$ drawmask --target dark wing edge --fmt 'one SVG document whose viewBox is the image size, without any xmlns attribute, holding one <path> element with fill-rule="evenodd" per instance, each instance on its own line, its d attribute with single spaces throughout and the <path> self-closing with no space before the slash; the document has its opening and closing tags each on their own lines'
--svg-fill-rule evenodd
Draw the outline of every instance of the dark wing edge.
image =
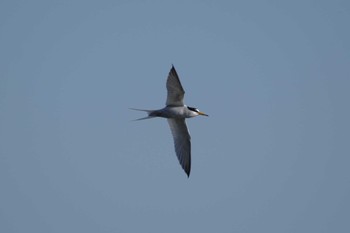
<svg viewBox="0 0 350 233">
<path fill-rule="evenodd" d="M 183 88 L 178 75 L 176 71 L 174 66 L 172 64 L 172 67 L 168 75 L 167 82 L 166 81 L 167 94 L 167 98 L 166 105 L 169 106 L 182 106 L 183 104 L 183 100 L 185 92 Z"/>
<path fill-rule="evenodd" d="M 176 154 L 179 162 L 188 177 L 190 176 L 191 166 L 191 138 L 185 122 L 185 119 L 167 119 L 173 136 L 175 149 Z"/>
</svg>

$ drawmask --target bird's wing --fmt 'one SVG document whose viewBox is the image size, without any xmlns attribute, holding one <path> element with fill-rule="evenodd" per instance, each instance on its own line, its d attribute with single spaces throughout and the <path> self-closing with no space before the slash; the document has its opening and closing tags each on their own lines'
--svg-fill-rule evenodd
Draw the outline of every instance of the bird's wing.
<svg viewBox="0 0 350 233">
<path fill-rule="evenodd" d="M 184 119 L 167 118 L 174 139 L 175 151 L 178 159 L 182 167 L 186 173 L 189 178 L 191 167 L 191 142 L 190 140 L 191 138 Z"/>
<path fill-rule="evenodd" d="M 167 96 L 166 105 L 169 106 L 182 106 L 184 105 L 183 101 L 185 92 L 182 86 L 177 73 L 173 65 L 169 73 L 166 84 L 167 90 Z"/>
</svg>

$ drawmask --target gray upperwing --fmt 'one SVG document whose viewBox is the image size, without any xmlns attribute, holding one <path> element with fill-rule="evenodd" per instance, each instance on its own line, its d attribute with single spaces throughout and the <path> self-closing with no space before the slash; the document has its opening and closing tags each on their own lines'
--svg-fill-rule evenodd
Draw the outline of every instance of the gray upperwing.
<svg viewBox="0 0 350 233">
<path fill-rule="evenodd" d="M 183 101 L 185 92 L 182 86 L 177 73 L 174 67 L 173 65 L 168 75 L 167 82 L 166 81 L 167 92 L 167 96 L 166 105 L 169 106 L 182 106 L 184 105 Z"/>
<path fill-rule="evenodd" d="M 191 167 L 191 138 L 184 119 L 167 118 L 173 136 L 175 149 L 176 154 L 179 161 L 179 162 L 189 178 Z"/>
</svg>

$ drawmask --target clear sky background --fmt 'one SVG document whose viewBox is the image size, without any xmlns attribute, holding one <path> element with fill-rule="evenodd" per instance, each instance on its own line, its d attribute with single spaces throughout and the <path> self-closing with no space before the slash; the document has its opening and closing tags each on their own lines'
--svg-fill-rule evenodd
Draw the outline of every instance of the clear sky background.
<svg viewBox="0 0 350 233">
<path fill-rule="evenodd" d="M 350 123 L 350 29 L 350 2 L 344 0 L 322 1 L 85 1 L 0 1 L 0 232 L 60 232 L 151 232 L 270 232 L 350 232 Z M 186 92 L 185 102 L 207 113 L 210 117 L 198 117 L 187 121 L 192 137 L 192 172 L 189 180 L 177 161 L 169 128 L 164 118 L 137 122 L 131 120 L 145 116 L 142 112 L 130 111 L 128 107 L 156 109 L 164 106 L 166 95 L 165 83 L 171 64 L 175 65 Z"/>
</svg>

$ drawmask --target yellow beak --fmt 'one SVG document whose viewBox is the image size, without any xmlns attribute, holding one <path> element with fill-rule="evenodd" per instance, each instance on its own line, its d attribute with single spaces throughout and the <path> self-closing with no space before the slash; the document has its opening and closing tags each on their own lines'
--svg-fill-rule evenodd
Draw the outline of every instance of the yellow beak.
<svg viewBox="0 0 350 233">
<path fill-rule="evenodd" d="M 198 114 L 201 115 L 209 117 L 208 116 L 208 115 L 204 113 L 199 111 Z"/>
</svg>

